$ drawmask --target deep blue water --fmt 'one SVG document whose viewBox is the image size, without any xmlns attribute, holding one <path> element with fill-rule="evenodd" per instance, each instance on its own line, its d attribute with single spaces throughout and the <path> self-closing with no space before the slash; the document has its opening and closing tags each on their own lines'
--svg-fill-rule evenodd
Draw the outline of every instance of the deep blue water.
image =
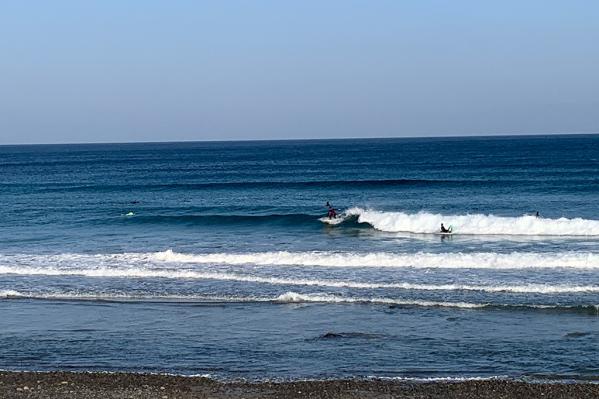
<svg viewBox="0 0 599 399">
<path fill-rule="evenodd" d="M 68 145 L 0 146 L 0 368 L 36 370 L 59 369 L 157 371 L 231 378 L 435 377 L 515 377 L 599 379 L 599 136 L 538 136 L 518 137 Z M 330 201 L 339 210 L 339 219 L 327 220 L 325 202 Z M 453 235 L 438 235 L 440 222 L 453 227 Z"/>
</svg>

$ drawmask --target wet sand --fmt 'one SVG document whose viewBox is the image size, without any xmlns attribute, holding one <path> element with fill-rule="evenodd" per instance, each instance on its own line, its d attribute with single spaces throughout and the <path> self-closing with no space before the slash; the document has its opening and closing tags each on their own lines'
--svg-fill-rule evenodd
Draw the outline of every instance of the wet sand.
<svg viewBox="0 0 599 399">
<path fill-rule="evenodd" d="M 190 398 L 244 398 L 248 399 L 261 398 L 422 398 L 440 399 L 463 398 L 566 398 L 570 399 L 599 398 L 599 384 L 579 383 L 575 384 L 553 383 L 535 384 L 513 381 L 492 380 L 486 381 L 447 382 L 422 383 L 380 380 L 359 380 L 307 381 L 272 383 L 218 382 L 207 378 L 123 373 L 110 374 L 106 373 L 73 373 L 63 372 L 37 373 L 1 372 L 0 377 L 0 398 L 72 398 L 91 399 L 158 398 L 162 399 L 177 398 L 185 399 Z"/>
</svg>

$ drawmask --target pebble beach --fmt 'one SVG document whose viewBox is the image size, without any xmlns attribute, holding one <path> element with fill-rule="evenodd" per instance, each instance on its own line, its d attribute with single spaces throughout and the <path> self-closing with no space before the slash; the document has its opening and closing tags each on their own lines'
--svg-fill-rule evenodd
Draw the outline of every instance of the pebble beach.
<svg viewBox="0 0 599 399">
<path fill-rule="evenodd" d="M 165 375 L 121 373 L 17 372 L 2 372 L 0 376 L 0 395 L 3 399 L 22 398 L 124 399 L 129 398 L 189 399 L 194 398 L 232 399 L 243 398 L 249 399 L 268 398 L 321 398 L 325 399 L 358 398 L 429 398 L 433 399 L 520 398 L 590 399 L 599 397 L 599 384 L 589 383 L 531 383 L 502 380 L 474 380 L 459 382 L 413 382 L 386 380 L 338 380 L 316 381 L 274 382 L 223 382 L 201 377 L 185 377 Z"/>
</svg>

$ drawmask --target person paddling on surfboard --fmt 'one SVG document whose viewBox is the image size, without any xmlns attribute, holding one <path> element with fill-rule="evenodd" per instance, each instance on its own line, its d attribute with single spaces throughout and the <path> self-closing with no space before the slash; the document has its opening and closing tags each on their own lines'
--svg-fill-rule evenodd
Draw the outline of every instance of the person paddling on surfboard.
<svg viewBox="0 0 599 399">
<path fill-rule="evenodd" d="M 445 228 L 443 223 L 441 223 L 441 225 L 440 232 L 443 233 L 451 233 L 452 229 L 450 225 L 449 229 Z"/>
<path fill-rule="evenodd" d="M 329 219 L 332 219 L 337 217 L 337 215 L 336 211 L 331 205 L 328 200 L 326 204 L 326 205 L 328 209 L 327 215 Z"/>
</svg>

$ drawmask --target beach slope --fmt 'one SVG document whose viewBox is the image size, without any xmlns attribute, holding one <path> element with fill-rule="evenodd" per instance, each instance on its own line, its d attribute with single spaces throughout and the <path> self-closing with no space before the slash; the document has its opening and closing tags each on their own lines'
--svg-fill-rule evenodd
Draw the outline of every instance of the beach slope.
<svg viewBox="0 0 599 399">
<path fill-rule="evenodd" d="M 0 397 L 5 399 L 14 398 L 78 398 L 87 399 L 158 398 L 162 399 L 171 398 L 247 398 L 332 398 L 445 398 L 566 398 L 570 399 L 599 398 L 599 384 L 573 384 L 554 383 L 536 384 L 513 381 L 492 380 L 480 381 L 418 383 L 411 382 L 383 380 L 357 380 L 307 381 L 272 383 L 218 382 L 207 378 L 125 373 L 79 373 L 57 372 L 40 373 L 2 372 L 0 376 Z"/>
</svg>

